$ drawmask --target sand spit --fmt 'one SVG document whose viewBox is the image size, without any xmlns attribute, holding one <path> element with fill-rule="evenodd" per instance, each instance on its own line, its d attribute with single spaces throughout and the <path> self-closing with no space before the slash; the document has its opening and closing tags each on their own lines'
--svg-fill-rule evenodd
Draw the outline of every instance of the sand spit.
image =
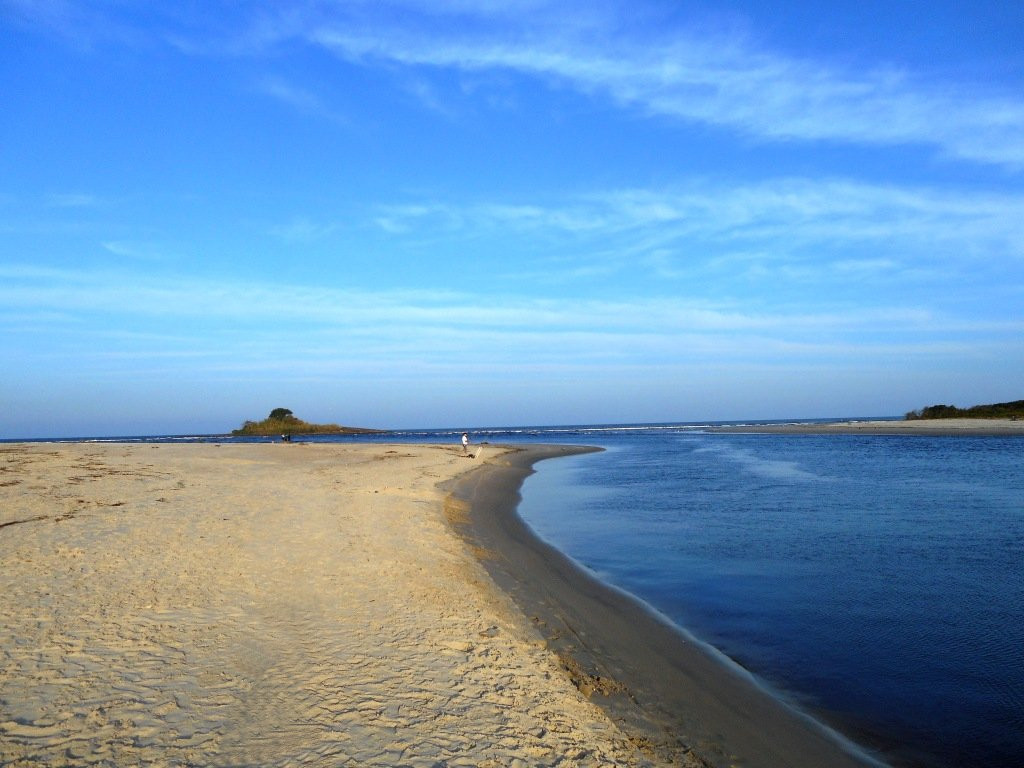
<svg viewBox="0 0 1024 768">
<path fill-rule="evenodd" d="M 1024 421 L 1007 419 L 923 419 L 906 421 L 849 421 L 829 423 L 801 424 L 784 424 L 714 427 L 710 431 L 741 433 L 826 434 L 927 435 L 948 436 L 969 435 L 992 436 L 1024 436 Z"/>
<path fill-rule="evenodd" d="M 598 766 L 651 764 L 603 712 L 575 688 L 554 655 L 446 522 L 441 483 L 501 456 L 493 445 L 484 460 L 468 461 L 459 447 L 283 444 L 214 445 L 90 444 L 0 444 L 0 765 L 407 766 Z"/>
<path fill-rule="evenodd" d="M 588 450 L 569 446 L 532 446 L 508 455 L 488 472 L 465 474 L 452 484 L 454 498 L 467 504 L 469 515 L 454 527 L 480 549 L 480 556 L 492 577 L 531 620 L 582 691 L 594 691 L 593 699 L 646 753 L 668 764 L 699 768 L 885 768 L 883 760 L 790 706 L 738 666 L 625 593 L 605 585 L 595 575 L 537 537 L 517 514 L 515 490 L 538 461 Z"/>
</svg>

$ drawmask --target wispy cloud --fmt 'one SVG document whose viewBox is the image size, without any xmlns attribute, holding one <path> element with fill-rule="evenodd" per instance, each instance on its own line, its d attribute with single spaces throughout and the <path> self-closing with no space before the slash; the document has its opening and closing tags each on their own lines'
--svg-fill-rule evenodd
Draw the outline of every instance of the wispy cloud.
<svg viewBox="0 0 1024 768">
<path fill-rule="evenodd" d="M 112 240 L 101 243 L 102 247 L 111 254 L 131 260 L 150 261 L 162 260 L 166 257 L 163 247 L 157 244 L 145 242 L 117 241 Z"/>
<path fill-rule="evenodd" d="M 465 387 L 476 387 L 483 402 L 549 399 L 559 387 L 564 393 L 545 420 L 558 421 L 591 390 L 605 415 L 609 400 L 632 401 L 636 392 L 663 392 L 671 404 L 684 399 L 688 410 L 709 393 L 755 380 L 755 401 L 783 397 L 774 391 L 813 387 L 846 386 L 847 376 L 950 365 L 1011 372 L 1023 353 L 1024 319 L 987 321 L 905 301 L 862 303 L 818 302 L 816 306 L 752 305 L 746 302 L 622 294 L 613 301 L 565 295 L 556 301 L 537 298 L 532 292 L 504 294 L 443 291 L 347 290 L 323 284 L 202 278 L 196 275 L 149 275 L 131 267 L 101 271 L 0 264 L 0 355 L 18 362 L 16 378 L 45 394 L 62 385 L 114 393 L 108 409 L 116 413 L 124 392 L 137 393 L 150 406 L 159 393 L 194 389 L 190 403 L 213 401 L 217 419 L 236 412 L 238 423 L 252 414 L 239 411 L 238 395 L 277 402 L 282 391 L 346 403 L 391 423 L 421 424 L 424 418 L 460 421 L 474 408 Z M 628 420 L 666 418 L 663 403 L 628 416 Z M 438 416 L 438 402 L 451 397 L 450 413 Z M 494 419 L 487 407 L 480 411 L 480 423 Z M 409 411 L 395 411 L 394 402 L 409 403 Z"/>
<path fill-rule="evenodd" d="M 270 228 L 270 234 L 283 240 L 291 242 L 307 243 L 322 239 L 329 236 L 338 229 L 338 224 L 317 222 L 306 216 L 294 216 L 286 223 L 277 225 Z"/>
<path fill-rule="evenodd" d="M 797 56 L 741 31 L 710 31 L 697 20 L 690 26 L 662 23 L 652 8 L 630 6 L 629 18 L 609 4 L 546 2 L 486 3 L 469 1 L 434 3 L 393 0 L 382 2 L 297 2 L 282 4 L 221 4 L 211 13 L 136 11 L 69 0 L 1 0 L 12 16 L 80 40 L 162 39 L 190 55 L 258 56 L 298 40 L 359 65 L 416 68 L 401 75 L 411 91 L 427 108 L 448 110 L 427 78 L 430 70 L 445 70 L 473 76 L 507 73 L 572 89 L 632 111 L 724 128 L 761 141 L 833 142 L 885 146 L 919 145 L 934 148 L 941 156 L 1024 170 L 1024 100 L 1018 92 L 1000 90 L 982 81 L 940 79 L 895 63 L 864 68 L 860 62 Z M 261 90 L 295 107 L 339 119 L 308 87 L 273 77 L 260 84 Z"/>
<path fill-rule="evenodd" d="M 102 199 L 96 195 L 85 193 L 55 193 L 48 196 L 47 203 L 50 207 L 59 208 L 91 208 L 99 206 L 103 203 Z"/>
<path fill-rule="evenodd" d="M 327 105 L 320 96 L 307 87 L 297 85 L 278 75 L 271 75 L 263 78 L 256 83 L 256 90 L 306 115 L 323 117 L 341 125 L 348 125 L 349 121 L 346 117 L 335 109 Z"/>
<path fill-rule="evenodd" d="M 875 145 L 919 144 L 935 147 L 945 156 L 1024 169 L 1024 100 L 1017 93 L 999 92 L 977 82 L 936 82 L 921 74 L 889 67 L 859 72 L 835 62 L 794 57 L 740 35 L 709 35 L 684 28 L 636 38 L 610 18 L 588 25 L 584 34 L 545 24 L 546 16 L 557 13 L 550 5 L 511 24 L 486 8 L 459 4 L 460 24 L 438 25 L 424 12 L 401 24 L 393 14 L 351 16 L 320 12 L 307 18 L 305 26 L 293 32 L 351 62 L 373 65 L 382 62 L 474 73 L 502 70 L 575 88 L 583 93 L 604 96 L 620 106 L 692 122 L 726 127 L 755 138 L 784 141 L 828 141 Z"/>
<path fill-rule="evenodd" d="M 429 80 L 420 77 L 416 77 L 406 81 L 404 88 L 421 106 L 446 118 L 451 119 L 456 116 L 456 112 L 445 98 Z"/>
<path fill-rule="evenodd" d="M 0 297 L 5 305 L 23 317 L 30 311 L 49 317 L 86 316 L 133 317 L 179 329 L 178 322 L 202 320 L 204 333 L 211 322 L 238 329 L 250 322 L 262 327 L 267 316 L 276 317 L 278 332 L 291 336 L 304 328 L 357 334 L 367 338 L 420 338 L 424 335 L 470 339 L 476 334 L 541 335 L 553 339 L 590 334 L 672 339 L 681 334 L 751 333 L 787 336 L 815 335 L 828 330 L 841 334 L 877 330 L 930 333 L 955 328 L 968 331 L 973 327 L 924 307 L 886 306 L 790 310 L 783 307 L 754 310 L 730 302 L 671 298 L 571 299 L 550 300 L 521 296 L 485 296 L 457 292 L 407 291 L 356 291 L 297 284 L 240 283 L 167 277 L 149 277 L 129 271 L 90 272 L 0 264 Z M 1005 326 L 1006 331 L 1024 330 L 1023 320 Z"/>
<path fill-rule="evenodd" d="M 381 207 L 375 222 L 390 233 L 414 237 L 450 232 L 466 236 L 521 234 L 550 239 L 567 238 L 586 245 L 588 259 L 603 253 L 609 259 L 630 262 L 640 255 L 667 274 L 675 258 L 701 250 L 701 262 L 710 265 L 726 257 L 751 263 L 788 260 L 801 253 L 812 253 L 815 262 L 848 272 L 886 271 L 902 264 L 941 259 L 969 265 L 998 258 L 1024 263 L 1024 197 L 1016 194 L 980 193 L 964 190 L 883 186 L 838 179 L 775 179 L 746 185 L 700 182 L 663 189 L 624 189 L 584 195 L 555 203 L 476 203 L 464 205 L 436 201 Z M 869 245 L 876 250 L 872 258 L 842 256 L 846 250 Z M 826 247 L 835 257 L 823 260 L 819 248 Z M 564 253 L 578 252 L 583 248 L 563 246 Z"/>
</svg>

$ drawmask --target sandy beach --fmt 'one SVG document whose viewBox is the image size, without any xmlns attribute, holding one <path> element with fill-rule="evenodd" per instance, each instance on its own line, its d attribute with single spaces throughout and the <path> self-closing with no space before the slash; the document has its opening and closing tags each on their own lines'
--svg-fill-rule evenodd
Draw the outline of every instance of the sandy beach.
<svg viewBox="0 0 1024 768">
<path fill-rule="evenodd" d="M 608 590 L 531 536 L 514 513 L 519 484 L 536 461 L 564 450 L 487 447 L 483 458 L 466 457 L 458 446 L 287 444 L 163 444 L 71 443 L 0 445 L 0 765 L 407 766 L 857 766 L 865 763 L 702 647 L 680 636 L 626 597 Z"/>
<path fill-rule="evenodd" d="M 474 465 L 458 447 L 287 445 L 8 444 L 0 447 L 0 765 L 349 765 L 388 766 L 637 765 L 645 760 L 601 711 L 575 688 L 537 634 L 493 583 L 446 521 L 441 483 Z"/>
<path fill-rule="evenodd" d="M 998 419 L 965 419 L 945 419 L 840 421 L 831 423 L 751 425 L 709 428 L 713 431 L 743 433 L 836 434 L 919 435 L 951 436 L 964 435 L 1013 436 L 1024 436 L 1024 420 Z"/>
</svg>

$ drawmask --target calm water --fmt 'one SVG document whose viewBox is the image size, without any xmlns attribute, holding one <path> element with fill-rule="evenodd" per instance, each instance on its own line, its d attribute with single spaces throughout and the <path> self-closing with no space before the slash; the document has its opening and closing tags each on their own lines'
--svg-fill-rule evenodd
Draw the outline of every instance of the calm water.
<svg viewBox="0 0 1024 768">
<path fill-rule="evenodd" d="M 578 442 L 602 444 L 608 452 L 542 463 L 525 485 L 521 513 L 537 532 L 609 581 L 629 590 L 815 712 L 907 765 L 1024 767 L 1024 438 L 744 435 L 658 430 L 585 435 Z"/>
<path fill-rule="evenodd" d="M 698 427 L 500 429 L 473 432 L 474 442 L 549 442 L 603 446 L 606 452 L 542 462 L 524 487 L 520 513 L 538 533 L 608 581 L 626 589 L 754 672 L 778 691 L 903 765 L 933 768 L 1024 768 L 1024 438 L 977 437 L 752 435 L 708 433 Z M 356 438 L 318 437 L 314 441 L 458 441 L 459 431 L 434 429 Z M 147 440 L 231 440 L 231 438 L 143 438 Z"/>
</svg>

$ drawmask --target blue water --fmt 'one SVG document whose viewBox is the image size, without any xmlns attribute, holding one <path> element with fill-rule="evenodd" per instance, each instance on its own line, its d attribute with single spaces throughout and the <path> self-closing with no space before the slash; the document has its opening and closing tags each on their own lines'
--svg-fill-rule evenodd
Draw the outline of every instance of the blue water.
<svg viewBox="0 0 1024 768">
<path fill-rule="evenodd" d="M 520 428 L 473 431 L 474 442 L 538 442 L 599 445 L 605 452 L 542 462 L 524 485 L 520 513 L 539 534 L 609 582 L 627 590 L 753 672 L 781 694 L 902 766 L 937 768 L 1021 768 L 1024 764 L 1024 438 L 831 435 L 712 434 L 695 425 L 623 427 Z M 425 430 L 356 437 L 319 436 L 310 441 L 458 441 L 459 430 Z M 144 440 L 239 440 L 218 435 Z"/>
<path fill-rule="evenodd" d="M 520 513 L 538 533 L 605 579 L 637 595 L 750 670 L 791 699 L 903 765 L 1024 767 L 1024 439 L 987 437 L 747 435 L 658 430 L 587 436 L 579 442 L 600 443 L 607 452 L 542 463 L 525 485 Z"/>
</svg>

